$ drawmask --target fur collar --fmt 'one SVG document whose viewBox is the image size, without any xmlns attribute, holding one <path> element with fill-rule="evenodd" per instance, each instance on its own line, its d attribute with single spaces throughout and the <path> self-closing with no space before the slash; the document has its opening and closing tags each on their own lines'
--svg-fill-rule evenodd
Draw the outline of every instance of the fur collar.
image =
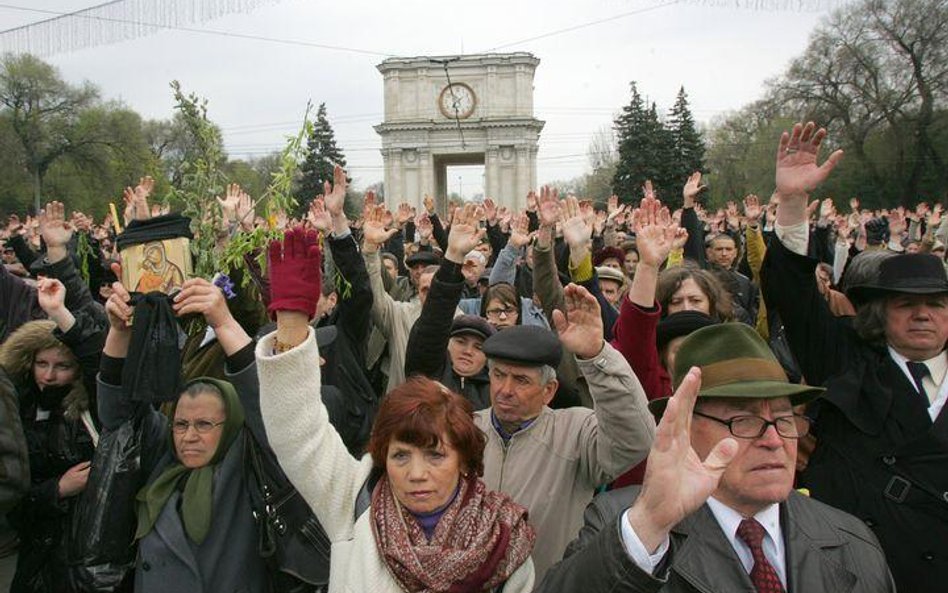
<svg viewBox="0 0 948 593">
<path fill-rule="evenodd" d="M 66 346 L 54 335 L 55 323 L 49 320 L 38 320 L 22 324 L 0 347 L 0 364 L 18 389 L 18 399 L 22 399 L 25 393 L 35 386 L 32 371 L 33 361 L 37 352 L 45 349 Z M 89 396 L 83 384 L 81 369 L 70 391 L 64 398 L 62 404 L 63 415 L 68 420 L 78 420 L 81 413 L 89 408 Z"/>
</svg>

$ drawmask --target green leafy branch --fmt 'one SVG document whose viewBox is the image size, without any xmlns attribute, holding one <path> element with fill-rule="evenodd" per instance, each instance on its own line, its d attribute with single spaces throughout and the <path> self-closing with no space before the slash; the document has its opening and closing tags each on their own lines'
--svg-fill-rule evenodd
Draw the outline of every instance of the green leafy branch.
<svg viewBox="0 0 948 593">
<path fill-rule="evenodd" d="M 186 95 L 177 81 L 172 81 L 171 86 L 173 90 L 177 109 L 195 143 L 195 153 L 183 164 L 180 184 L 171 188 L 168 197 L 182 204 L 182 213 L 191 219 L 191 230 L 194 236 L 191 247 L 194 258 L 194 275 L 210 279 L 220 268 L 220 253 L 217 247 L 217 229 L 221 228 L 222 214 L 214 198 L 223 192 L 226 181 L 222 168 L 225 158 L 219 129 L 207 118 L 207 101 L 193 93 Z"/>
<path fill-rule="evenodd" d="M 271 174 L 270 183 L 255 205 L 264 207 L 264 215 L 269 224 L 266 228 L 257 228 L 250 232 L 236 232 L 231 237 L 224 252 L 221 263 L 224 269 L 234 269 L 242 266 L 244 255 L 256 253 L 257 260 L 263 270 L 266 262 L 266 247 L 270 241 L 282 238 L 283 231 L 277 228 L 273 221 L 279 213 L 292 213 L 298 204 L 292 193 L 293 186 L 300 163 L 306 158 L 309 150 L 305 141 L 313 131 L 313 122 L 309 119 L 312 106 L 309 102 L 305 111 L 301 130 L 295 135 L 287 138 L 287 143 L 281 151 L 279 168 Z M 243 275 L 244 285 L 249 279 L 249 275 Z"/>
</svg>

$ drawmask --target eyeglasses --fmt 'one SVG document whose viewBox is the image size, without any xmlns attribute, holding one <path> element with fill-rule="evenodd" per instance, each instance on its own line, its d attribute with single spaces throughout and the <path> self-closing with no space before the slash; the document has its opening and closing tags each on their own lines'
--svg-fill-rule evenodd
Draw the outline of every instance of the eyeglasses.
<svg viewBox="0 0 948 593">
<path fill-rule="evenodd" d="M 778 434 L 783 438 L 796 439 L 806 436 L 809 432 L 811 421 L 805 416 L 796 414 L 779 417 L 773 420 L 768 420 L 762 417 L 754 415 L 740 415 L 726 420 L 695 411 L 694 415 L 715 421 L 728 427 L 731 434 L 737 438 L 752 439 L 761 438 L 769 426 L 774 426 Z"/>
<path fill-rule="evenodd" d="M 175 434 L 183 434 L 187 432 L 189 427 L 193 426 L 196 432 L 200 434 L 206 434 L 215 428 L 224 424 L 226 421 L 216 422 L 217 423 L 207 420 L 197 420 L 192 423 L 192 422 L 185 420 L 175 420 L 172 424 L 172 429 Z"/>
<path fill-rule="evenodd" d="M 487 316 L 493 318 L 499 318 L 502 316 L 511 316 L 517 312 L 516 308 L 512 307 L 505 308 L 499 308 L 487 309 L 486 312 Z"/>
</svg>

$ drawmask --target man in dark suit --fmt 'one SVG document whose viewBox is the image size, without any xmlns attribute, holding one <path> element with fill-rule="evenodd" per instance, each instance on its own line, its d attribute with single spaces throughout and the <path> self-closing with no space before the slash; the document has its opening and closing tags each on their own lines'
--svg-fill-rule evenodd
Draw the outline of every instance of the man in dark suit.
<svg viewBox="0 0 948 593">
<path fill-rule="evenodd" d="M 809 419 L 793 413 L 793 407 L 819 396 L 823 389 L 788 383 L 784 372 L 764 341 L 747 325 L 730 322 L 697 330 L 684 340 L 678 352 L 673 371 L 676 395 L 649 403 L 653 412 L 661 415 L 642 488 L 632 487 L 603 494 L 587 508 L 584 528 L 568 548 L 564 560 L 550 570 L 536 592 L 751 592 L 764 593 L 805 592 L 891 592 L 895 590 L 880 546 L 868 528 L 856 518 L 792 491 L 798 439 L 809 433 Z"/>
<path fill-rule="evenodd" d="M 839 154 L 817 168 L 817 152 L 825 132 L 811 124 L 797 126 L 783 137 L 777 157 L 777 197 L 776 239 L 771 243 L 762 267 L 762 284 L 768 309 L 778 312 L 785 325 L 788 342 L 808 385 L 825 385 L 827 393 L 806 410 L 814 419 L 815 448 L 799 481 L 813 498 L 855 515 L 869 526 L 882 544 L 898 590 L 916 593 L 948 591 L 948 415 L 943 411 L 948 397 L 948 358 L 944 349 L 948 340 L 948 282 L 942 262 L 932 254 L 896 254 L 878 264 L 878 274 L 846 290 L 857 309 L 855 318 L 835 318 L 812 278 L 818 261 L 807 256 L 809 231 L 805 211 L 809 191 L 825 178 Z"/>
</svg>

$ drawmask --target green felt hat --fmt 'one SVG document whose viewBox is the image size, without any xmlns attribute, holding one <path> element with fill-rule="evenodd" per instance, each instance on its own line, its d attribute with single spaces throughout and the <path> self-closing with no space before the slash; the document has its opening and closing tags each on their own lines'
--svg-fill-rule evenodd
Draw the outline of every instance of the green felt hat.
<svg viewBox="0 0 948 593">
<path fill-rule="evenodd" d="M 702 377 L 698 397 L 765 399 L 787 397 L 794 406 L 805 403 L 822 394 L 824 388 L 790 383 L 785 372 L 764 340 L 748 325 L 736 321 L 705 327 L 693 332 L 683 340 L 677 353 L 672 371 L 673 385 L 676 390 L 687 373 L 694 366 L 701 367 Z M 657 417 L 662 414 L 669 399 L 665 397 L 651 401 L 648 406 Z"/>
</svg>

